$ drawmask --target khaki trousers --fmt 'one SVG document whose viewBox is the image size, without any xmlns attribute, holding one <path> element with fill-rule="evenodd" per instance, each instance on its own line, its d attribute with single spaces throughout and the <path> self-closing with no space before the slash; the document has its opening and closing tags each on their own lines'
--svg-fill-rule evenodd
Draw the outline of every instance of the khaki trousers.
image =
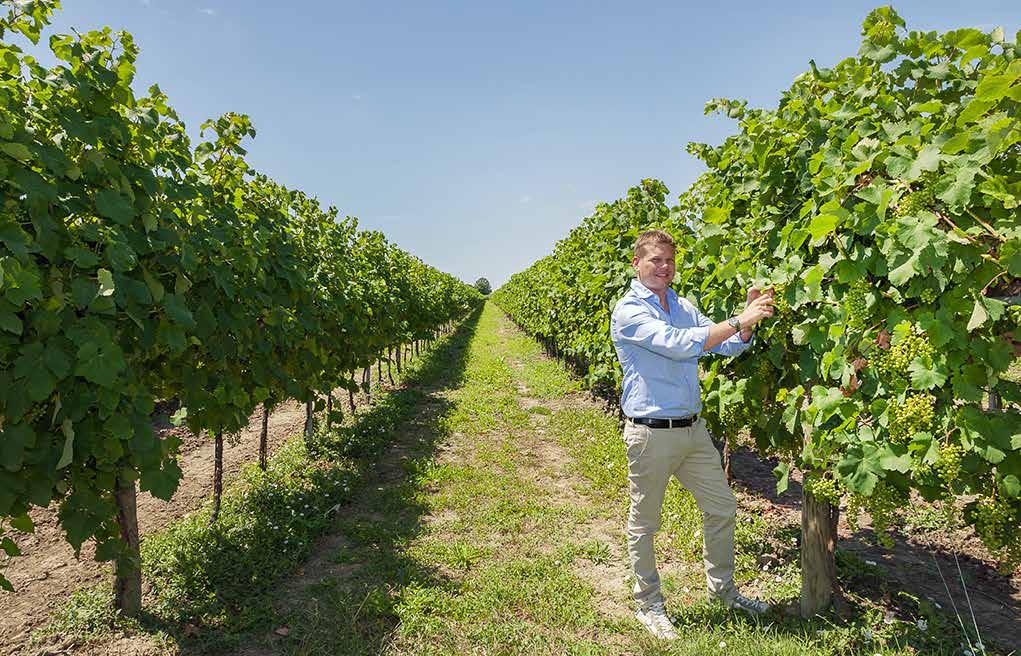
<svg viewBox="0 0 1021 656">
<path fill-rule="evenodd" d="M 627 526 L 629 555 L 635 580 L 634 597 L 641 608 L 663 601 L 659 576 L 656 565 L 653 538 L 660 526 L 662 505 L 670 475 L 675 476 L 692 494 L 703 515 L 703 556 L 709 592 L 726 602 L 736 595 L 733 579 L 734 569 L 734 538 L 736 502 L 722 469 L 719 452 L 712 443 L 703 418 L 687 428 L 656 429 L 626 421 L 624 432 L 629 471 L 630 507 Z"/>
</svg>

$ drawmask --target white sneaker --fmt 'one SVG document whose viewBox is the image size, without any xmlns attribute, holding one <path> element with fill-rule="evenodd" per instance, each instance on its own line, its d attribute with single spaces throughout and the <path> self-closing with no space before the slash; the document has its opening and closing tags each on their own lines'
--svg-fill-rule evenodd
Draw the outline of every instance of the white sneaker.
<svg viewBox="0 0 1021 656">
<path fill-rule="evenodd" d="M 648 608 L 640 609 L 636 612 L 636 617 L 649 631 L 654 637 L 664 640 L 673 640 L 679 637 L 674 626 L 666 613 L 664 603 L 660 602 L 649 606 Z"/>
<path fill-rule="evenodd" d="M 730 608 L 742 610 L 750 615 L 762 615 L 770 610 L 770 605 L 763 601 L 747 597 L 738 594 L 728 602 L 724 602 L 724 605 Z"/>
</svg>

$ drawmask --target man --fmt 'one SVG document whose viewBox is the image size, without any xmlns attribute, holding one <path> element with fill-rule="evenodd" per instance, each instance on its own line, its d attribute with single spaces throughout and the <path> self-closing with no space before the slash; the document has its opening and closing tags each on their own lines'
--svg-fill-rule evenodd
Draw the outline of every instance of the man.
<svg viewBox="0 0 1021 656">
<path fill-rule="evenodd" d="M 631 507 L 628 518 L 628 549 L 635 581 L 634 590 L 638 618 L 657 638 L 672 639 L 678 635 L 666 614 L 652 540 L 660 525 L 661 509 L 669 477 L 673 475 L 691 492 L 703 514 L 704 560 L 709 592 L 726 606 L 759 615 L 769 609 L 764 602 L 738 595 L 733 582 L 736 502 L 721 467 L 719 452 L 712 443 L 703 419 L 698 418 L 701 401 L 697 359 L 708 352 L 734 357 L 748 348 L 755 324 L 773 314 L 773 296 L 751 289 L 745 311 L 723 322 L 714 323 L 670 288 L 676 271 L 674 239 L 662 230 L 649 230 L 637 238 L 632 263 L 637 275 L 628 293 L 615 305 L 611 320 L 611 334 L 623 372 L 622 412 L 628 417 L 624 432 L 628 460 Z"/>
</svg>

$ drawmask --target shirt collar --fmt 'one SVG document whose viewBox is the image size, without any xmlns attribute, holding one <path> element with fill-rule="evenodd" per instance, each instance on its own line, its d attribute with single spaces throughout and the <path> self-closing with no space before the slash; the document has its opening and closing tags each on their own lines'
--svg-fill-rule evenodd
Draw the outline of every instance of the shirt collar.
<svg viewBox="0 0 1021 656">
<path fill-rule="evenodd" d="M 641 297 L 646 298 L 652 297 L 657 298 L 655 293 L 639 281 L 638 277 L 631 280 L 631 289 Z M 677 295 L 671 287 L 667 287 L 667 294 L 668 302 L 674 299 Z"/>
</svg>

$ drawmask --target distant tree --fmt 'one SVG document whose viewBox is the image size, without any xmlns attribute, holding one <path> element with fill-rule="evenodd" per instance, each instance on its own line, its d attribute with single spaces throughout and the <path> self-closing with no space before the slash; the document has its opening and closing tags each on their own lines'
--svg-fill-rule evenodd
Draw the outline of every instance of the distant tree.
<svg viewBox="0 0 1021 656">
<path fill-rule="evenodd" d="M 481 276 L 474 284 L 477 290 L 484 295 L 489 295 L 492 291 L 490 282 L 485 278 Z"/>
</svg>

